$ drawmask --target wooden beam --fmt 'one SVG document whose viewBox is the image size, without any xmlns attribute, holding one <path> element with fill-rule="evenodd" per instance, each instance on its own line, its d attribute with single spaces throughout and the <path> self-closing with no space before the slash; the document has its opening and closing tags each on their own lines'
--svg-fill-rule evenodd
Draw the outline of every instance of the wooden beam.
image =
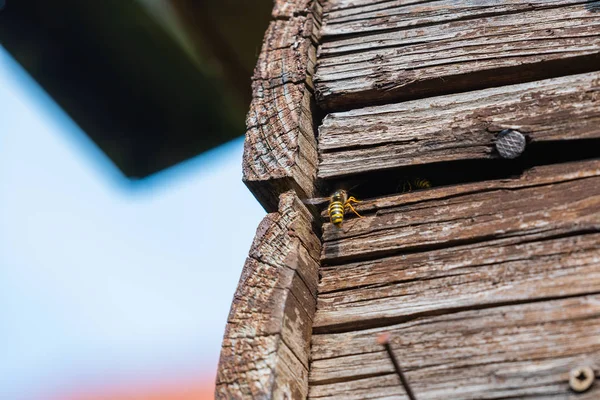
<svg viewBox="0 0 600 400">
<path fill-rule="evenodd" d="M 310 343 L 317 291 L 320 243 L 312 230 L 312 216 L 293 192 L 282 193 L 278 212 L 267 215 L 260 225 L 246 261 L 232 305 L 224 337 L 218 370 L 215 397 L 219 399 L 238 399 L 305 398 L 308 390 L 308 376 Z"/>
<path fill-rule="evenodd" d="M 277 210 L 278 195 L 292 188 L 302 197 L 313 197 L 315 193 L 314 182 L 316 177 L 317 157 L 313 110 L 314 106 L 312 77 L 316 60 L 316 46 L 320 22 L 320 7 L 316 1 L 276 1 L 273 13 L 276 18 L 270 25 L 266 33 L 253 78 L 253 98 L 246 122 L 247 126 L 243 164 L 243 180 L 267 211 Z"/>
<path fill-rule="evenodd" d="M 556 239 L 538 238 L 527 236 L 454 247 L 421 253 L 416 253 L 361 262 L 354 262 L 324 269 L 322 273 L 323 279 L 319 292 L 318 310 L 314 326 L 316 332 L 365 329 L 413 319 L 420 316 L 451 313 L 464 309 L 493 307 L 504 304 L 540 301 L 546 299 L 600 293 L 600 269 L 598 265 L 600 254 L 600 234 L 576 234 L 572 236 Z"/>
<path fill-rule="evenodd" d="M 539 0 L 528 2 L 509 0 L 490 2 L 440 0 L 408 5 L 403 2 L 383 2 L 369 5 L 360 2 L 351 7 L 345 2 L 332 2 L 324 12 L 320 55 L 315 80 L 318 104 L 328 111 L 425 97 L 530 81 L 596 70 L 600 57 L 600 16 L 589 2 L 573 0 Z M 346 8 L 335 8 L 344 3 Z"/>
<path fill-rule="evenodd" d="M 600 160 L 585 161 L 537 167 L 517 178 L 435 188 L 429 190 L 367 201 L 360 204 L 356 210 L 366 217 L 361 219 L 349 216 L 341 229 L 328 222 L 324 224 L 322 261 L 326 264 L 336 264 L 347 260 L 370 259 L 401 252 L 418 251 L 510 237 L 525 236 L 536 239 L 597 229 L 600 225 Z"/>
<path fill-rule="evenodd" d="M 527 136 L 530 143 L 581 139 L 600 138 L 600 72 L 588 73 L 484 90 L 424 99 L 401 103 L 357 109 L 327 115 L 319 129 L 319 148 L 320 160 L 318 174 L 319 178 L 328 179 L 369 171 L 375 171 L 405 166 L 449 161 L 500 158 L 493 146 L 497 133 L 508 128 L 518 130 Z"/>
<path fill-rule="evenodd" d="M 600 295 L 596 294 L 520 304 L 509 304 L 487 309 L 467 310 L 441 315 L 429 315 L 404 323 L 373 329 L 334 334 L 313 335 L 313 341 L 309 399 L 331 400 L 394 399 L 407 399 L 387 354 L 376 341 L 377 335 L 383 332 L 391 333 L 391 344 L 402 365 L 405 374 L 418 400 L 451 399 L 571 399 L 597 399 L 600 395 L 600 386 L 596 384 L 589 391 L 575 396 L 569 389 L 569 370 L 581 366 L 591 366 L 598 373 L 600 366 Z"/>
<path fill-rule="evenodd" d="M 407 398 L 387 354 L 377 342 L 379 333 L 390 332 L 394 350 L 417 398 L 489 399 L 512 398 L 560 399 L 569 397 L 569 370 L 588 365 L 598 373 L 600 361 L 600 159 L 532 168 L 517 178 L 465 184 L 367 200 L 357 206 L 364 219 L 349 217 L 340 228 L 324 222 L 321 278 L 312 339 L 309 399 L 330 399 Z M 600 389 L 597 385 L 577 398 L 594 399 L 600 395 Z"/>
<path fill-rule="evenodd" d="M 576 5 L 587 3 L 590 10 L 589 4 L 594 1 L 572 0 L 536 0 L 525 2 L 518 0 L 480 1 L 472 0 L 457 2 L 453 0 L 434 0 L 430 1 L 416 0 L 375 1 L 369 0 L 330 0 L 325 3 L 323 33 L 324 37 L 337 37 L 345 35 L 353 35 L 359 30 L 363 36 L 382 31 L 419 26 L 424 27 L 452 21 L 487 18 L 514 13 L 521 13 L 529 11 L 550 10 L 570 5 Z"/>
</svg>

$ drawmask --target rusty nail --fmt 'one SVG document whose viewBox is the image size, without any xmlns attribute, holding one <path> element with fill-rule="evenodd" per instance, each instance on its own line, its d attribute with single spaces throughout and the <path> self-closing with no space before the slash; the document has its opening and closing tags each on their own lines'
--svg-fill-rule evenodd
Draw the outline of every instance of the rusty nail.
<svg viewBox="0 0 600 400">
<path fill-rule="evenodd" d="M 592 368 L 588 366 L 584 366 L 582 367 L 575 368 L 570 371 L 569 383 L 570 387 L 573 391 L 580 393 L 588 390 L 592 385 L 595 379 L 595 374 Z"/>
<path fill-rule="evenodd" d="M 408 382 L 401 369 L 398 361 L 391 347 L 390 342 L 390 334 L 386 332 L 379 334 L 377 342 L 384 347 L 388 354 L 391 360 L 394 367 L 395 371 L 399 377 L 402 384 L 410 400 L 417 400 Z"/>
<path fill-rule="evenodd" d="M 517 157 L 522 154 L 525 149 L 526 144 L 526 140 L 525 136 L 518 131 L 510 129 L 505 129 L 497 134 L 495 145 L 498 152 L 502 158 L 513 159 Z"/>
</svg>

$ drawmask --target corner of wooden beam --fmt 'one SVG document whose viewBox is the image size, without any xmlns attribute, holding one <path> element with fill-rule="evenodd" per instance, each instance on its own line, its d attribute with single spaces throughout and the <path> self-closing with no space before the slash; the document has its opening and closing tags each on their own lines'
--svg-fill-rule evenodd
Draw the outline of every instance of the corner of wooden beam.
<svg viewBox="0 0 600 400">
<path fill-rule="evenodd" d="M 312 216 L 293 191 L 281 194 L 278 211 L 267 215 L 259 226 L 243 270 L 232 304 L 224 337 L 217 376 L 215 398 L 220 399 L 273 398 L 306 398 L 308 391 L 308 376 L 310 345 L 316 302 L 320 248 L 322 244 L 312 231 Z"/>
<path fill-rule="evenodd" d="M 320 7 L 316 1 L 299 0 L 295 1 L 276 1 L 274 11 L 275 20 L 271 22 L 263 40 L 263 45 L 254 73 L 252 86 L 253 98 L 247 118 L 247 128 L 243 164 L 243 181 L 269 213 L 277 209 L 279 195 L 288 190 L 295 190 L 302 198 L 315 196 L 315 184 L 318 160 L 314 121 L 315 106 L 312 80 L 316 59 L 316 48 L 320 26 Z"/>
</svg>

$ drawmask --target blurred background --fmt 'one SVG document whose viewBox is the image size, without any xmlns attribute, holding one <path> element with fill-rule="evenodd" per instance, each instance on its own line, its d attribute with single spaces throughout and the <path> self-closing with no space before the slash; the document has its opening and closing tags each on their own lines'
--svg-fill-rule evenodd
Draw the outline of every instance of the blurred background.
<svg viewBox="0 0 600 400">
<path fill-rule="evenodd" d="M 0 0 L 0 400 L 200 400 L 212 398 L 220 345 L 232 297 L 257 226 L 265 213 L 240 180 L 245 115 L 250 101 L 250 78 L 270 16 L 272 0 L 107 0 L 100 2 L 72 0 Z"/>
</svg>

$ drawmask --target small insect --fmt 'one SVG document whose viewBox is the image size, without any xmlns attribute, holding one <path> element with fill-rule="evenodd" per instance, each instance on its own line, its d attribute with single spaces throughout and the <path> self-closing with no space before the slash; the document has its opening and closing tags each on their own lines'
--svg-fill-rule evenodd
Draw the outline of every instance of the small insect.
<svg viewBox="0 0 600 400">
<path fill-rule="evenodd" d="M 352 204 L 353 203 L 355 204 L 361 202 L 357 200 L 352 196 L 349 198 L 346 190 L 341 189 L 334 192 L 331 198 L 328 209 L 329 216 L 332 223 L 337 226 L 341 226 L 345 212 L 349 209 L 353 211 L 358 217 L 363 218 L 355 209 Z"/>
<path fill-rule="evenodd" d="M 398 186 L 398 190 L 402 186 L 402 193 L 410 192 L 413 190 L 428 189 L 432 186 L 430 181 L 426 179 L 420 178 L 413 178 L 411 179 L 407 179 L 403 180 L 402 184 Z"/>
<path fill-rule="evenodd" d="M 351 195 L 349 198 L 347 190 L 342 189 L 338 189 L 329 197 L 311 199 L 304 201 L 309 204 L 317 204 L 329 201 L 328 212 L 331 223 L 339 227 L 340 227 L 343 221 L 345 213 L 349 210 L 355 213 L 358 217 L 363 218 L 356 210 L 353 205 L 361 202 Z"/>
</svg>

